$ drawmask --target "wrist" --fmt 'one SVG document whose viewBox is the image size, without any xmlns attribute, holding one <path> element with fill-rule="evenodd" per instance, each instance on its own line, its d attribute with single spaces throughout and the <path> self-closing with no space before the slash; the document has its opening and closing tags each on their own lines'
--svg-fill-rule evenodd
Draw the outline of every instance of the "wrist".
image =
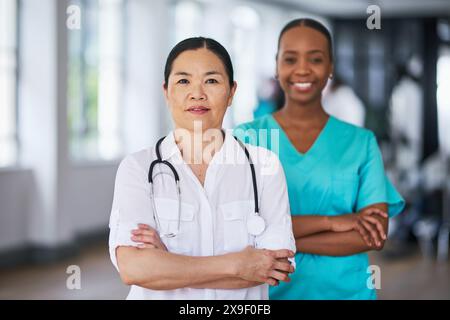
<svg viewBox="0 0 450 320">
<path fill-rule="evenodd" d="M 333 231 L 334 217 L 332 216 L 324 216 L 325 228 L 326 226 L 326 231 Z"/>
<path fill-rule="evenodd" d="M 226 264 L 226 269 L 225 271 L 226 275 L 232 277 L 237 278 L 235 277 L 240 277 L 241 272 L 240 261 L 240 257 L 239 253 L 231 253 L 225 255 L 227 262 L 226 260 L 225 266 Z"/>
</svg>

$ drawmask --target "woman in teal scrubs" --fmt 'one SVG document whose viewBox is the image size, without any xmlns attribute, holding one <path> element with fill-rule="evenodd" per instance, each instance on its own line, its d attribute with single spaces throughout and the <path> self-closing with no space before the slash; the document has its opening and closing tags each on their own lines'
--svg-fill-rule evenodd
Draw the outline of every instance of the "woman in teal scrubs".
<svg viewBox="0 0 450 320">
<path fill-rule="evenodd" d="M 388 218 L 400 213 L 404 206 L 404 201 L 386 177 L 381 154 L 374 135 L 371 131 L 348 124 L 326 114 L 321 104 L 322 91 L 333 72 L 332 41 L 328 30 L 316 20 L 298 19 L 287 24 L 280 34 L 277 57 L 277 77 L 285 94 L 285 105 L 281 110 L 237 127 L 234 133 L 246 142 L 267 147 L 279 155 L 287 179 L 289 198 L 297 249 L 296 260 L 297 266 L 290 283 L 282 283 L 270 289 L 270 299 L 376 299 L 376 293 L 371 281 L 367 251 L 382 249 L 387 236 Z"/>
</svg>

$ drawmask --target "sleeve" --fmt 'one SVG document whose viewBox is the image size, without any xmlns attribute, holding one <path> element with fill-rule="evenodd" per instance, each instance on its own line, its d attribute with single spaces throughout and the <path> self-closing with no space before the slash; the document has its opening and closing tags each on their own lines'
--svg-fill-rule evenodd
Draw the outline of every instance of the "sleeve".
<svg viewBox="0 0 450 320">
<path fill-rule="evenodd" d="M 155 227 L 155 223 L 153 218 L 148 188 L 146 179 L 147 175 L 132 156 L 127 156 L 120 164 L 116 176 L 113 202 L 109 225 L 110 230 L 109 241 L 109 250 L 112 263 L 118 269 L 116 254 L 116 248 L 120 246 L 135 246 L 138 244 L 131 240 L 131 231 L 137 228 L 138 223 L 143 223 Z"/>
<path fill-rule="evenodd" d="M 389 216 L 393 217 L 398 214 L 403 210 L 405 204 L 404 200 L 389 180 L 385 173 L 382 157 L 374 135 L 371 131 L 370 133 L 367 146 L 367 154 L 366 159 L 361 168 L 360 175 L 360 181 L 356 206 L 358 212 L 363 208 L 376 203 L 387 203 Z"/>
<path fill-rule="evenodd" d="M 256 242 L 257 248 L 262 248 L 275 250 L 282 249 L 289 249 L 296 253 L 296 246 L 293 233 L 289 202 L 284 171 L 278 158 L 273 152 L 264 149 L 266 152 L 265 160 L 260 168 L 260 173 L 262 184 L 260 199 L 260 215 L 264 218 L 266 225 L 266 229 L 261 235 L 256 238 Z M 289 258 L 291 263 L 295 268 L 295 258 Z"/>
</svg>

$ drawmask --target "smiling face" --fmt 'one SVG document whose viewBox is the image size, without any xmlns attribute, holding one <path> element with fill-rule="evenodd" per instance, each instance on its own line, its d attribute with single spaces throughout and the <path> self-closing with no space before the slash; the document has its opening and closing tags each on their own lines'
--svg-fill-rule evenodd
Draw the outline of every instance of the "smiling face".
<svg viewBox="0 0 450 320">
<path fill-rule="evenodd" d="M 277 73 L 280 85 L 285 93 L 287 100 L 293 102 L 304 105 L 314 103 L 320 103 L 322 90 L 325 86 L 330 75 L 333 71 L 333 65 L 331 61 L 329 49 L 329 44 L 326 37 L 320 32 L 312 28 L 305 26 L 297 26 L 286 31 L 281 38 L 280 45 L 277 57 Z"/>
<path fill-rule="evenodd" d="M 194 121 L 201 121 L 203 131 L 210 129 L 221 129 L 224 116 L 227 109 L 231 104 L 236 87 L 236 82 L 230 88 L 229 79 L 222 61 L 212 52 L 204 47 L 200 49 L 183 51 L 173 62 L 171 71 L 168 79 L 168 83 L 163 87 L 166 100 L 172 115 L 176 128 L 181 128 L 194 131 Z"/>
</svg>

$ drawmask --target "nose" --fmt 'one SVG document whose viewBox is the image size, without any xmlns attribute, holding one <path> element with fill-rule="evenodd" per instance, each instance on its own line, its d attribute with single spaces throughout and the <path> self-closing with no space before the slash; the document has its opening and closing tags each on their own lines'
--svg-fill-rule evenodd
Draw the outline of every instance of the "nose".
<svg viewBox="0 0 450 320">
<path fill-rule="evenodd" d="M 190 100 L 199 100 L 201 101 L 206 100 L 206 95 L 203 86 L 200 84 L 196 84 L 198 85 L 193 86 L 190 94 L 189 97 Z"/>
<path fill-rule="evenodd" d="M 309 64 L 306 58 L 300 58 L 297 67 L 295 70 L 295 73 L 299 75 L 307 75 L 311 72 Z"/>
</svg>

